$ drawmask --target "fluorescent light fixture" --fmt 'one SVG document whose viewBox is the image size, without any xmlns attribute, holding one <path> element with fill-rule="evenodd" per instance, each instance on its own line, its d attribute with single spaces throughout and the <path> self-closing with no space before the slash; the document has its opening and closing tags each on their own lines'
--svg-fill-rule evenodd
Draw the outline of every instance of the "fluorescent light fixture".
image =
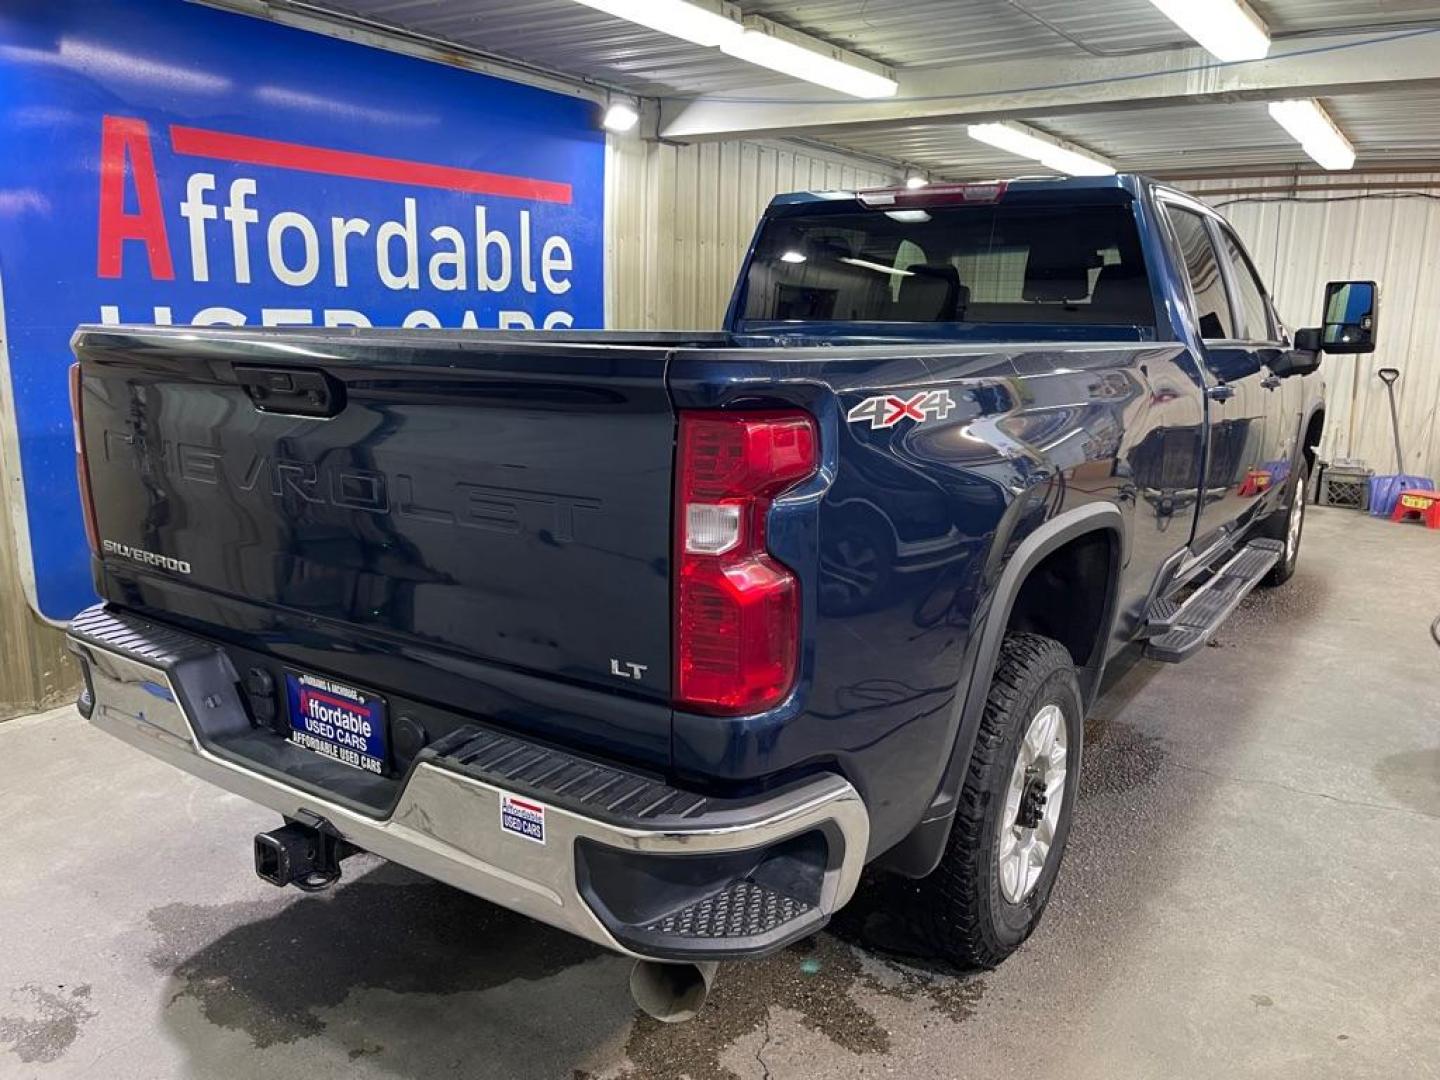
<svg viewBox="0 0 1440 1080">
<path fill-rule="evenodd" d="M 727 54 L 790 76 L 857 97 L 871 99 L 892 97 L 899 91 L 897 82 L 880 71 L 861 66 L 839 49 L 828 48 L 815 39 L 787 31 L 774 23 L 754 17 L 746 17 L 744 34 L 720 42 L 720 49 Z"/>
<path fill-rule="evenodd" d="M 742 17 L 738 8 L 725 0 L 575 0 L 595 10 L 704 47 L 718 47 L 727 54 L 789 76 L 861 98 L 883 98 L 895 96 L 899 86 L 883 66 L 758 16 Z"/>
<path fill-rule="evenodd" d="M 1353 167 L 1356 158 L 1355 149 L 1315 99 L 1295 99 L 1268 103 L 1268 110 L 1271 116 L 1297 141 L 1308 156 L 1327 170 L 1347 170 Z"/>
<path fill-rule="evenodd" d="M 1267 56 L 1270 45 L 1270 35 L 1265 24 L 1243 0 L 1151 0 L 1152 4 L 1189 36 L 1219 60 L 1226 62 L 1261 59 Z"/>
<path fill-rule="evenodd" d="M 715 47 L 743 33 L 743 28 L 737 20 L 727 15 L 725 6 L 719 3 L 689 2 L 685 0 L 576 0 L 596 10 L 705 47 Z"/>
<path fill-rule="evenodd" d="M 1052 169 L 1073 176 L 1102 176 L 1115 174 L 1116 170 L 1112 165 L 1088 155 L 1062 147 L 1055 147 L 1045 153 L 1040 159 L 1043 164 Z"/>
<path fill-rule="evenodd" d="M 635 127 L 639 119 L 639 112 L 633 103 L 623 100 L 611 101 L 606 111 L 602 122 L 605 129 L 609 131 L 620 133 L 629 131 Z"/>
<path fill-rule="evenodd" d="M 888 266 L 864 259 L 849 257 L 841 257 L 837 261 L 854 266 L 872 270 L 892 276 L 904 277 L 915 276 L 913 271 L 892 266 Z"/>
<path fill-rule="evenodd" d="M 1113 175 L 1117 170 L 1110 163 L 1079 148 L 1020 124 L 1005 122 L 968 125 L 967 131 L 970 137 L 1015 155 L 1037 161 L 1054 171 L 1075 176 L 1094 176 Z"/>
<path fill-rule="evenodd" d="M 780 257 L 781 261 L 790 264 L 800 264 L 807 261 L 807 256 L 799 251 L 787 250 L 782 253 Z"/>
<path fill-rule="evenodd" d="M 925 187 L 929 184 L 929 180 L 923 173 L 917 172 L 912 172 L 906 177 L 905 186 L 909 189 L 913 190 Z"/>
</svg>

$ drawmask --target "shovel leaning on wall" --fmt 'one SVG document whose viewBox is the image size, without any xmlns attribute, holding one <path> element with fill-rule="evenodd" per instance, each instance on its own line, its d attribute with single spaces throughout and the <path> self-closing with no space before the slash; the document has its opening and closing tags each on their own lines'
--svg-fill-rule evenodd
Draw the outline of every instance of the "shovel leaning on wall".
<svg viewBox="0 0 1440 1080">
<path fill-rule="evenodd" d="M 1425 477 L 1404 474 L 1404 461 L 1402 449 L 1395 388 L 1395 384 L 1401 372 L 1394 368 L 1381 368 L 1377 373 L 1387 387 L 1392 424 L 1397 472 L 1391 475 L 1376 475 L 1370 479 L 1369 511 L 1372 516 L 1390 518 L 1401 492 L 1408 489 L 1435 490 L 1435 481 Z"/>
</svg>

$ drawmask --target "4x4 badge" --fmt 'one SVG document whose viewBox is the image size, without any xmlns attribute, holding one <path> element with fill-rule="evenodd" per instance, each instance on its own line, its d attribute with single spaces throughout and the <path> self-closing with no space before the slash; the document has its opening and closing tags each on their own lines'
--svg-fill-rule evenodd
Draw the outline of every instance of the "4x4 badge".
<svg viewBox="0 0 1440 1080">
<path fill-rule="evenodd" d="M 922 423 L 930 420 L 947 418 L 956 406 L 948 390 L 923 391 L 909 396 L 889 394 L 867 398 L 847 412 L 847 420 L 852 423 L 868 422 L 871 429 L 888 428 L 907 418 Z"/>
</svg>

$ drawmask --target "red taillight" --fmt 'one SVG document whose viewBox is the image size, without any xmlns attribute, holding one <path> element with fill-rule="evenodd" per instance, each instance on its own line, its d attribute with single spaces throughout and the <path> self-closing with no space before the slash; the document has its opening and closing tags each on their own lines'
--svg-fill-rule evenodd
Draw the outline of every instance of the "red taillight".
<svg viewBox="0 0 1440 1080">
<path fill-rule="evenodd" d="M 99 554 L 98 530 L 90 485 L 82 422 L 81 371 L 79 363 L 73 363 L 69 370 L 69 388 L 76 461 L 76 473 L 87 540 L 92 553 Z"/>
<path fill-rule="evenodd" d="M 676 489 L 675 692 L 678 706 L 698 712 L 731 715 L 759 712 L 783 701 L 794 680 L 799 650 L 800 590 L 794 574 L 766 552 L 765 524 L 774 497 L 814 473 L 818 461 L 815 420 L 800 411 L 749 412 L 685 412 L 680 418 Z"/>
</svg>

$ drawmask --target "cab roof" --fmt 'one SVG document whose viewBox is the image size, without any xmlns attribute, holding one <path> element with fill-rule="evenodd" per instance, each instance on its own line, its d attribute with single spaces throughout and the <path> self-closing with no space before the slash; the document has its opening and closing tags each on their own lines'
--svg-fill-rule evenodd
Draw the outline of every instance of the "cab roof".
<svg viewBox="0 0 1440 1080">
<path fill-rule="evenodd" d="M 1139 174 L 1118 173 L 1113 175 L 1086 177 L 1030 176 L 958 183 L 936 183 L 915 190 L 903 186 L 880 188 L 827 191 L 805 191 L 781 194 L 774 197 L 769 205 L 773 208 L 850 201 L 858 201 L 875 205 L 890 195 L 896 204 L 916 207 L 945 202 L 999 202 L 1006 194 L 1035 194 L 1060 191 L 1090 192 L 1123 191 L 1139 198 L 1155 182 Z M 962 193 L 970 191 L 983 193 L 986 188 L 995 191 L 994 197 L 965 199 Z"/>
</svg>

